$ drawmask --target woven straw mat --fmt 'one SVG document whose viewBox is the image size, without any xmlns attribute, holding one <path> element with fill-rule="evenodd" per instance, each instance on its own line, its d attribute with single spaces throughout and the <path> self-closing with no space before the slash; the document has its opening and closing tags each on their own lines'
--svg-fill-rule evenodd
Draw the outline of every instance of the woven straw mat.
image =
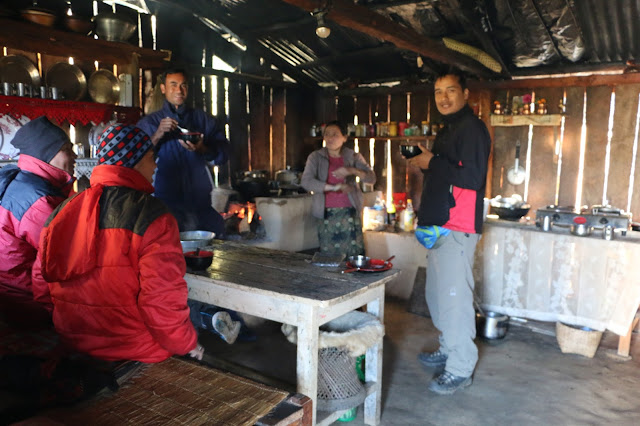
<svg viewBox="0 0 640 426">
<path fill-rule="evenodd" d="M 147 366 L 135 377 L 113 394 L 74 407 L 61 410 L 54 410 L 46 414 L 47 419 L 62 421 L 66 425 L 84 424 L 99 425 L 133 424 L 142 425 L 252 425 L 287 397 L 288 393 L 239 377 L 177 358 L 171 358 L 163 362 Z"/>
</svg>

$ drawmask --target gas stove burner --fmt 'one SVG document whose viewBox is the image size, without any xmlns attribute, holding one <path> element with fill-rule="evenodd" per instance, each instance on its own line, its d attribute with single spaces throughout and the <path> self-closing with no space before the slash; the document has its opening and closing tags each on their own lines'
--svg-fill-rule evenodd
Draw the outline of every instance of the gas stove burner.
<svg viewBox="0 0 640 426">
<path fill-rule="evenodd" d="M 572 213 L 576 212 L 575 207 L 573 206 L 563 206 L 549 205 L 544 208 L 539 210 L 543 210 L 557 212 Z"/>
<path fill-rule="evenodd" d="M 599 205 L 595 205 L 591 207 L 591 213 L 595 215 L 614 215 L 619 216 L 623 214 L 625 210 L 617 208 L 616 208 L 609 205 L 605 206 Z"/>
</svg>

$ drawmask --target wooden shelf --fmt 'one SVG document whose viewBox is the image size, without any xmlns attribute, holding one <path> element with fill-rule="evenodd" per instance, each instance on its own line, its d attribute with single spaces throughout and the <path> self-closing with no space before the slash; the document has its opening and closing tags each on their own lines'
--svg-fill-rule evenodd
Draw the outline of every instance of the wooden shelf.
<svg viewBox="0 0 640 426">
<path fill-rule="evenodd" d="M 430 136 L 396 136 L 392 137 L 388 136 L 387 137 L 379 136 L 375 137 L 365 136 L 357 136 L 359 137 L 351 136 L 348 137 L 348 141 L 351 141 L 355 139 L 364 140 L 368 140 L 370 139 L 388 141 L 386 140 L 397 141 L 425 141 L 435 139 L 435 136 L 428 135 Z M 324 138 L 320 137 L 305 137 L 305 141 L 309 142 L 320 141 Z"/>
<path fill-rule="evenodd" d="M 170 60 L 171 52 L 167 51 L 158 51 L 139 47 L 123 42 L 113 42 L 96 39 L 85 35 L 63 31 L 27 22 L 0 18 L 0 46 L 55 56 L 72 57 L 84 60 L 128 64 L 132 62 L 133 55 L 138 56 L 138 63 L 141 68 L 162 68 L 166 65 L 166 61 Z"/>
<path fill-rule="evenodd" d="M 549 114 L 541 115 L 532 114 L 528 115 L 491 115 L 491 126 L 504 126 L 504 127 L 533 125 L 534 126 L 558 126 L 561 124 L 562 114 Z"/>
</svg>

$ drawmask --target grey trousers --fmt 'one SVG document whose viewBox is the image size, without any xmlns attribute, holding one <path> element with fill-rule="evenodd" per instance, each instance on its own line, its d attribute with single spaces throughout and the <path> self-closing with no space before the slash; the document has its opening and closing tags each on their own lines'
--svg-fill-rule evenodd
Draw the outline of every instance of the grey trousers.
<svg viewBox="0 0 640 426">
<path fill-rule="evenodd" d="M 476 335 L 475 320 L 475 312 L 473 304 L 473 293 L 474 283 L 472 271 L 475 247 L 480 237 L 478 234 L 469 234 L 453 231 L 437 242 L 437 248 L 432 248 L 428 253 L 426 287 L 425 291 L 427 304 L 435 327 L 440 331 L 440 350 L 448 355 L 445 370 L 457 376 L 468 377 L 472 375 L 478 359 L 478 353 L 477 348 L 473 341 Z"/>
</svg>

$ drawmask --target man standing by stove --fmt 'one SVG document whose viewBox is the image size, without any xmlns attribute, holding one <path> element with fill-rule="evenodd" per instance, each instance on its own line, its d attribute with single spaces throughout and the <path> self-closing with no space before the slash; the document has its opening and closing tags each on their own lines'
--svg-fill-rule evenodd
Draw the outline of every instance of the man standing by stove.
<svg viewBox="0 0 640 426">
<path fill-rule="evenodd" d="M 428 389 L 438 394 L 449 394 L 471 385 L 473 372 L 478 358 L 478 351 L 473 341 L 476 333 L 473 300 L 474 283 L 472 269 L 476 244 L 480 237 L 483 221 L 483 199 L 485 190 L 487 167 L 491 144 L 489 133 L 484 123 L 474 115 L 467 103 L 469 91 L 466 87 L 464 76 L 455 70 L 439 76 L 435 82 L 435 102 L 445 124 L 438 134 L 432 152 L 421 146 L 422 153 L 407 162 L 422 169 L 424 178 L 416 235 L 421 242 L 430 248 L 427 265 L 426 298 L 434 325 L 440 332 L 440 348 L 434 352 L 420 353 L 418 358 L 426 366 L 440 369 L 444 366 L 444 371 L 432 380 Z"/>
<path fill-rule="evenodd" d="M 137 125 L 151 137 L 157 157 L 157 170 L 154 181 L 155 190 L 154 195 L 163 200 L 177 219 L 180 231 L 197 230 L 206 230 L 215 232 L 218 239 L 224 235 L 224 222 L 220 214 L 212 207 L 211 196 L 213 182 L 209 168 L 211 163 L 218 165 L 226 163 L 228 159 L 229 143 L 224 136 L 224 128 L 215 118 L 201 110 L 196 110 L 186 105 L 186 100 L 188 93 L 188 78 L 184 69 L 172 68 L 162 73 L 160 88 L 165 98 L 162 109 L 150 114 L 140 120 Z M 203 135 L 194 141 L 186 141 L 179 127 Z"/>
</svg>

